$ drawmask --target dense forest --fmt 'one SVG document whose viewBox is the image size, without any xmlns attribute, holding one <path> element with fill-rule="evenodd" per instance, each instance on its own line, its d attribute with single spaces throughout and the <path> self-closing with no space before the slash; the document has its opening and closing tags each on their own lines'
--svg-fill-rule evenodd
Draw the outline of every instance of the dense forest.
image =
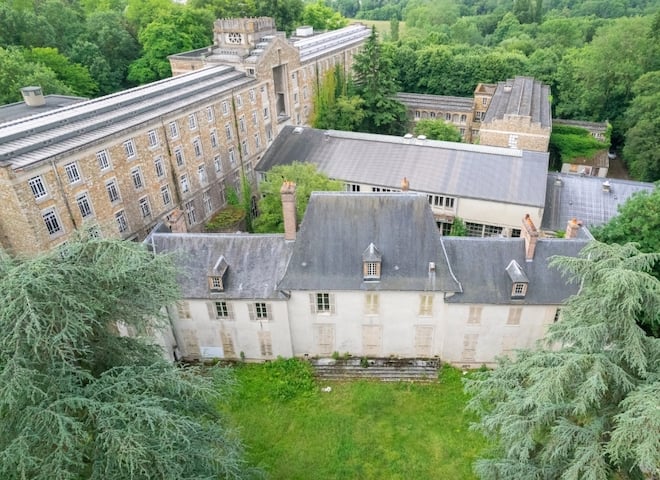
<svg viewBox="0 0 660 480">
<path fill-rule="evenodd" d="M 299 24 L 312 24 L 317 29 L 342 27 L 348 18 L 388 21 L 389 28 L 381 28 L 382 51 L 392 64 L 395 83 L 399 91 L 448 95 L 470 96 L 478 82 L 496 82 L 518 75 L 530 75 L 552 86 L 554 117 L 611 122 L 613 146 L 622 152 L 634 179 L 660 180 L 660 116 L 656 114 L 660 98 L 660 16 L 658 0 L 326 0 L 189 0 L 185 5 L 166 0 L 11 0 L 0 3 L 0 104 L 20 100 L 20 87 L 39 83 L 47 93 L 62 93 L 94 97 L 170 76 L 167 55 L 206 46 L 212 42 L 212 24 L 215 18 L 264 15 L 274 17 L 279 29 L 290 32 Z"/>
</svg>

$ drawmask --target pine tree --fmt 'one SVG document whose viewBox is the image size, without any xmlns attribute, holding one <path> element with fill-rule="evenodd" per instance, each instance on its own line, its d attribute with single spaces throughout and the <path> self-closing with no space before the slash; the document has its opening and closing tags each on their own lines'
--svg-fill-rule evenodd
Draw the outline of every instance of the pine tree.
<svg viewBox="0 0 660 480">
<path fill-rule="evenodd" d="M 355 88 L 359 96 L 363 99 L 365 115 L 360 131 L 393 135 L 401 135 L 405 133 L 406 115 L 405 106 L 393 98 L 397 91 L 395 71 L 390 57 L 383 52 L 382 46 L 378 41 L 375 27 L 373 27 L 372 32 L 359 53 L 355 55 L 353 67 Z"/>
<path fill-rule="evenodd" d="M 639 324 L 656 325 L 660 319 L 660 281 L 648 273 L 660 254 L 641 253 L 633 244 L 611 245 L 593 242 L 584 249 L 578 258 L 554 258 L 551 263 L 581 287 L 579 293 L 568 300 L 557 323 L 553 324 L 536 351 L 518 351 L 516 360 L 502 359 L 494 371 L 477 374 L 466 382 L 466 390 L 474 395 L 467 407 L 481 414 L 481 422 L 475 426 L 493 440 L 495 447 L 488 457 L 477 462 L 475 470 L 482 479 L 639 479 L 660 475 L 660 340 L 646 334 Z"/>
<path fill-rule="evenodd" d="M 0 252 L 0 441 L 0 479 L 172 479 L 241 478 L 246 475 L 241 446 L 234 434 L 223 425 L 216 410 L 217 404 L 229 391 L 232 381 L 225 370 L 213 370 L 215 378 L 199 370 L 177 368 L 163 359 L 162 351 L 148 340 L 153 329 L 162 325 L 161 307 L 177 300 L 176 273 L 170 257 L 150 254 L 142 245 L 131 242 L 89 239 L 71 242 L 61 249 L 30 259 L 14 259 Z M 131 338 L 118 335 L 118 324 L 135 333 Z"/>
</svg>

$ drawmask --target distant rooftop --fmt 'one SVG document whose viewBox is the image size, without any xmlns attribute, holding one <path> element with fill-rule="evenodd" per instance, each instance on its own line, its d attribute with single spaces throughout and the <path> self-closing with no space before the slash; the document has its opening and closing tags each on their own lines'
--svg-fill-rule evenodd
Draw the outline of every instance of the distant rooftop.
<svg viewBox="0 0 660 480">
<path fill-rule="evenodd" d="M 438 141 L 363 133 L 358 133 L 287 126 L 279 134 L 255 168 L 258 172 L 266 172 L 276 165 L 289 164 L 295 161 L 315 163 L 319 169 L 330 177 L 348 182 L 399 189 L 404 176 L 408 179 L 411 191 L 448 194 L 466 198 L 475 198 L 505 203 L 543 207 L 545 200 L 545 185 L 548 157 L 546 153 L 460 143 Z"/>
<path fill-rule="evenodd" d="M 622 204 L 635 193 L 641 191 L 653 191 L 654 185 L 650 183 L 639 182 L 607 178 L 555 173 L 549 173 L 547 177 L 547 190 L 546 201 L 542 223 L 542 228 L 546 230 L 565 230 L 569 220 L 575 218 L 588 227 L 601 225 L 607 222 L 618 213 L 618 206 Z"/>
<path fill-rule="evenodd" d="M 425 94 L 403 93 L 396 93 L 396 99 L 408 106 L 415 108 L 428 108 L 444 110 L 472 112 L 473 104 L 473 97 L 462 97 L 446 96 Z"/>
<path fill-rule="evenodd" d="M 101 141 L 111 135 L 134 128 L 155 118 L 207 101 L 211 97 L 251 83 L 256 81 L 228 66 L 207 68 L 91 100 L 76 103 L 37 115 L 0 124 L 0 166 L 10 165 L 14 168 L 25 167 Z"/>
<path fill-rule="evenodd" d="M 66 106 L 81 102 L 87 99 L 82 97 L 52 94 L 54 95 L 44 95 L 45 104 L 38 106 L 29 106 L 23 101 L 0 106 L 0 124 L 3 123 L 54 110 Z"/>
<path fill-rule="evenodd" d="M 340 48 L 343 49 L 352 44 L 356 44 L 360 43 L 371 34 L 371 29 L 365 25 L 360 23 L 355 23 L 346 27 L 294 41 L 293 45 L 300 50 L 300 61 L 304 62 L 320 56 L 326 55 L 332 51 Z"/>
<path fill-rule="evenodd" d="M 499 82 L 496 89 L 483 121 L 487 123 L 497 119 L 503 119 L 508 116 L 522 116 L 529 117 L 533 123 L 537 123 L 546 128 L 551 128 L 552 124 L 550 105 L 550 87 L 530 77 L 518 77 L 503 82 Z"/>
</svg>

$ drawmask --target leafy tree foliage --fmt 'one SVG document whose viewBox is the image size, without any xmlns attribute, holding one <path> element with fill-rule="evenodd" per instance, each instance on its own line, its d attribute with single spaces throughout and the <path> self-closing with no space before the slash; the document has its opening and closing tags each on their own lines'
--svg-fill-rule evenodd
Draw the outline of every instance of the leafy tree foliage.
<svg viewBox="0 0 660 480">
<path fill-rule="evenodd" d="M 608 140 L 604 142 L 600 141 L 593 137 L 589 131 L 583 128 L 565 125 L 554 125 L 551 133 L 549 146 L 551 161 L 561 169 L 561 163 L 570 163 L 577 158 L 592 159 L 598 153 L 608 149 L 610 145 L 609 140 L 609 129 L 607 133 Z"/>
<path fill-rule="evenodd" d="M 348 20 L 346 18 L 342 17 L 340 13 L 327 6 L 324 0 L 318 0 L 314 3 L 309 3 L 305 5 L 302 15 L 302 22 L 306 25 L 310 25 L 316 30 L 333 30 L 344 27 L 348 24 Z"/>
<path fill-rule="evenodd" d="M 647 253 L 660 252 L 660 185 L 656 185 L 651 194 L 645 191 L 639 192 L 630 197 L 619 209 L 618 214 L 602 227 L 593 229 L 594 236 L 599 240 L 606 243 L 612 243 L 623 244 L 627 242 L 636 242 L 640 250 Z"/>
<path fill-rule="evenodd" d="M 304 0 L 256 0 L 256 6 L 257 14 L 261 16 L 268 16 L 273 18 L 278 29 L 287 32 L 289 35 L 300 23 L 304 7 Z"/>
<path fill-rule="evenodd" d="M 428 139 L 435 140 L 439 140 L 455 142 L 460 142 L 462 139 L 461 135 L 457 127 L 440 119 L 422 119 L 415 123 L 414 132 L 417 135 L 425 135 Z"/>
<path fill-rule="evenodd" d="M 364 101 L 358 96 L 348 96 L 348 83 L 341 67 L 337 65 L 334 69 L 327 71 L 315 92 L 314 115 L 311 123 L 315 128 L 354 131 L 359 128 L 365 116 L 364 107 Z"/>
<path fill-rule="evenodd" d="M 92 96 L 98 91 L 98 87 L 92 78 L 87 68 L 73 62 L 54 48 L 42 47 L 36 47 L 23 54 L 28 61 L 41 64 L 53 71 L 61 82 L 69 86 L 74 94 L 88 97 Z"/>
<path fill-rule="evenodd" d="M 280 190 L 284 180 L 296 182 L 296 209 L 298 222 L 302 221 L 312 191 L 339 191 L 344 188 L 340 182 L 328 179 L 325 174 L 318 172 L 314 164 L 294 162 L 289 165 L 276 166 L 267 173 L 266 178 L 259 186 L 262 197 L 259 203 L 259 216 L 254 220 L 253 225 L 255 232 L 266 233 L 284 232 L 284 226 Z"/>
<path fill-rule="evenodd" d="M 478 373 L 466 382 L 466 390 L 473 395 L 468 407 L 482 415 L 477 428 L 493 439 L 495 447 L 490 456 L 477 462 L 476 471 L 482 479 L 602 479 L 606 478 L 639 479 L 660 474 L 658 394 L 660 387 L 660 340 L 647 335 L 640 325 L 660 326 L 660 281 L 649 273 L 660 254 L 641 253 L 633 244 L 613 245 L 593 242 L 583 250 L 578 258 L 554 258 L 551 263 L 571 280 L 580 284 L 580 292 L 568 300 L 557 323 L 553 324 L 536 351 L 518 351 L 516 360 L 501 359 L 498 368 L 491 372 Z"/>
<path fill-rule="evenodd" d="M 0 258 L 0 382 L 0 476 L 4 479 L 88 479 L 241 478 L 246 471 L 240 443 L 218 418 L 215 405 L 229 392 L 231 380 L 226 371 L 216 370 L 218 384 L 198 369 L 181 369 L 165 361 L 159 348 L 152 345 L 147 336 L 165 320 L 158 315 L 161 307 L 178 299 L 173 263 L 169 257 L 151 254 L 141 245 L 129 242 L 95 239 L 69 242 L 65 248 L 30 259 L 15 259 L 2 254 Z M 118 325 L 135 332 L 136 336 L 126 337 L 117 335 Z"/>
<path fill-rule="evenodd" d="M 386 53 L 378 41 L 375 27 L 373 27 L 372 32 L 359 53 L 355 55 L 353 67 L 355 87 L 358 94 L 364 101 L 365 116 L 361 127 L 361 131 L 394 135 L 404 134 L 406 117 L 405 106 L 393 98 L 398 87 L 394 80 L 394 71 L 391 59 L 391 54 Z"/>
<path fill-rule="evenodd" d="M 660 180 L 660 120 L 657 109 L 660 102 L 660 70 L 646 73 L 638 79 L 633 86 L 635 97 L 626 111 L 625 120 L 629 126 L 626 132 L 626 141 L 624 151 L 624 158 L 630 169 L 632 176 L 642 181 L 653 181 Z"/>
<path fill-rule="evenodd" d="M 233 0 L 192 0 L 186 3 L 193 8 L 209 10 L 213 12 L 214 18 L 227 18 L 250 17 L 256 16 L 256 6 L 254 0 L 243 0 L 239 1 Z"/>
</svg>

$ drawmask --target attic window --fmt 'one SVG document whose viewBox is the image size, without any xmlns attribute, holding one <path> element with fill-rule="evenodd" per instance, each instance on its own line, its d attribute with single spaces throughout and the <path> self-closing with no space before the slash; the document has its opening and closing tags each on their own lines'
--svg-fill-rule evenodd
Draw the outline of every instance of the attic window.
<svg viewBox="0 0 660 480">
<path fill-rule="evenodd" d="M 379 281 L 381 274 L 381 254 L 372 242 L 363 253 L 363 279 L 366 281 Z"/>
<path fill-rule="evenodd" d="M 528 285 L 525 283 L 514 283 L 513 286 L 511 296 L 513 298 L 524 298 L 526 294 Z"/>
<path fill-rule="evenodd" d="M 512 260 L 506 268 L 506 271 L 512 283 L 511 296 L 512 299 L 524 299 L 527 292 L 529 281 L 523 269 L 515 260 Z"/>
<path fill-rule="evenodd" d="M 209 276 L 209 286 L 210 290 L 215 291 L 223 291 L 224 289 L 222 278 L 221 276 Z"/>
</svg>

